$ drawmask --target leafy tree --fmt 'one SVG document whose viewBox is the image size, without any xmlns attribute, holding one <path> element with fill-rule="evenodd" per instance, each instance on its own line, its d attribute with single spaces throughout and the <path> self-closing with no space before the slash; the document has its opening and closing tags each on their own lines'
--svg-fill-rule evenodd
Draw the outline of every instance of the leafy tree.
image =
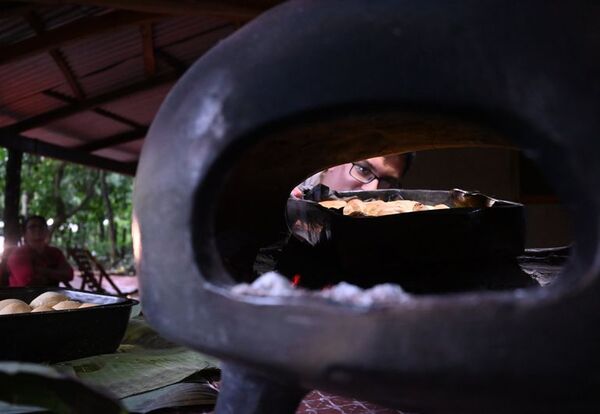
<svg viewBox="0 0 600 414">
<path fill-rule="evenodd" d="M 22 215 L 40 214 L 47 218 L 52 235 L 52 244 L 65 250 L 69 247 L 84 247 L 89 249 L 105 263 L 131 269 L 132 242 L 130 233 L 133 178 L 113 173 L 101 172 L 91 168 L 24 153 L 21 175 L 21 188 L 20 211 Z M 7 154 L 5 148 L 0 148 L 0 189 L 5 187 L 5 169 Z M 4 209 L 4 201 L 1 196 L 0 208 Z"/>
</svg>

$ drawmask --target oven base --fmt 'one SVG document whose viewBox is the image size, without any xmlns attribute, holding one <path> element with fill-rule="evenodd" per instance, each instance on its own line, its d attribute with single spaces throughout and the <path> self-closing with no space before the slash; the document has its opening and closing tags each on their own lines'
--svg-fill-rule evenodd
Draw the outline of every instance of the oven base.
<svg viewBox="0 0 600 414">
<path fill-rule="evenodd" d="M 221 387 L 214 414 L 294 414 L 303 397 L 306 395 L 307 391 L 294 384 L 286 384 L 255 373 L 235 365 L 228 364 L 222 366 Z"/>
</svg>

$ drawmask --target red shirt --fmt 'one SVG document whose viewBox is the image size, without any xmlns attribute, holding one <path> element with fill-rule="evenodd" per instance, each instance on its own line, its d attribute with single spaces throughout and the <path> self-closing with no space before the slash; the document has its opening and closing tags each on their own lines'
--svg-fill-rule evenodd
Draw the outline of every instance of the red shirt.
<svg viewBox="0 0 600 414">
<path fill-rule="evenodd" d="M 50 246 L 46 246 L 43 252 L 39 253 L 28 246 L 20 246 L 11 253 L 8 259 L 8 267 L 10 272 L 9 279 L 9 286 L 14 287 L 37 286 L 58 286 L 59 282 L 64 281 L 69 281 L 73 279 L 73 270 L 60 249 Z M 36 268 L 46 268 L 55 270 L 63 268 L 65 264 L 68 266 L 69 271 L 67 275 L 62 277 L 48 277 L 35 272 Z"/>
</svg>

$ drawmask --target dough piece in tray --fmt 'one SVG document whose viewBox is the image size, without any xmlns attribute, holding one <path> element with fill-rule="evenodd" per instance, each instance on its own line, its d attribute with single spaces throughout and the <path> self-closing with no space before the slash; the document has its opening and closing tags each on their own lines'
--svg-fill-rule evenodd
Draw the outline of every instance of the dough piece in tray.
<svg viewBox="0 0 600 414">
<path fill-rule="evenodd" d="M 365 211 L 365 207 L 366 203 L 361 200 L 357 199 L 353 199 L 348 201 L 346 206 L 344 207 L 343 214 L 350 216 L 362 216 L 366 215 Z"/>
<path fill-rule="evenodd" d="M 336 209 L 343 208 L 348 204 L 345 200 L 327 200 L 319 202 L 320 205 L 326 208 Z"/>
</svg>

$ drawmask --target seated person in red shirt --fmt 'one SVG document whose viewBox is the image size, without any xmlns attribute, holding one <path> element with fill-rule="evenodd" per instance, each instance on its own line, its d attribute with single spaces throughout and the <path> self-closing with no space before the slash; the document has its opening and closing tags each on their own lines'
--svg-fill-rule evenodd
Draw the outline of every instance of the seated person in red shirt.
<svg viewBox="0 0 600 414">
<path fill-rule="evenodd" d="M 60 250 L 49 245 L 49 231 L 44 216 L 30 216 L 24 222 L 24 244 L 15 249 L 8 258 L 9 282 L 9 287 L 40 286 L 58 286 L 59 282 L 71 281 L 73 277 L 73 270 Z"/>
</svg>

